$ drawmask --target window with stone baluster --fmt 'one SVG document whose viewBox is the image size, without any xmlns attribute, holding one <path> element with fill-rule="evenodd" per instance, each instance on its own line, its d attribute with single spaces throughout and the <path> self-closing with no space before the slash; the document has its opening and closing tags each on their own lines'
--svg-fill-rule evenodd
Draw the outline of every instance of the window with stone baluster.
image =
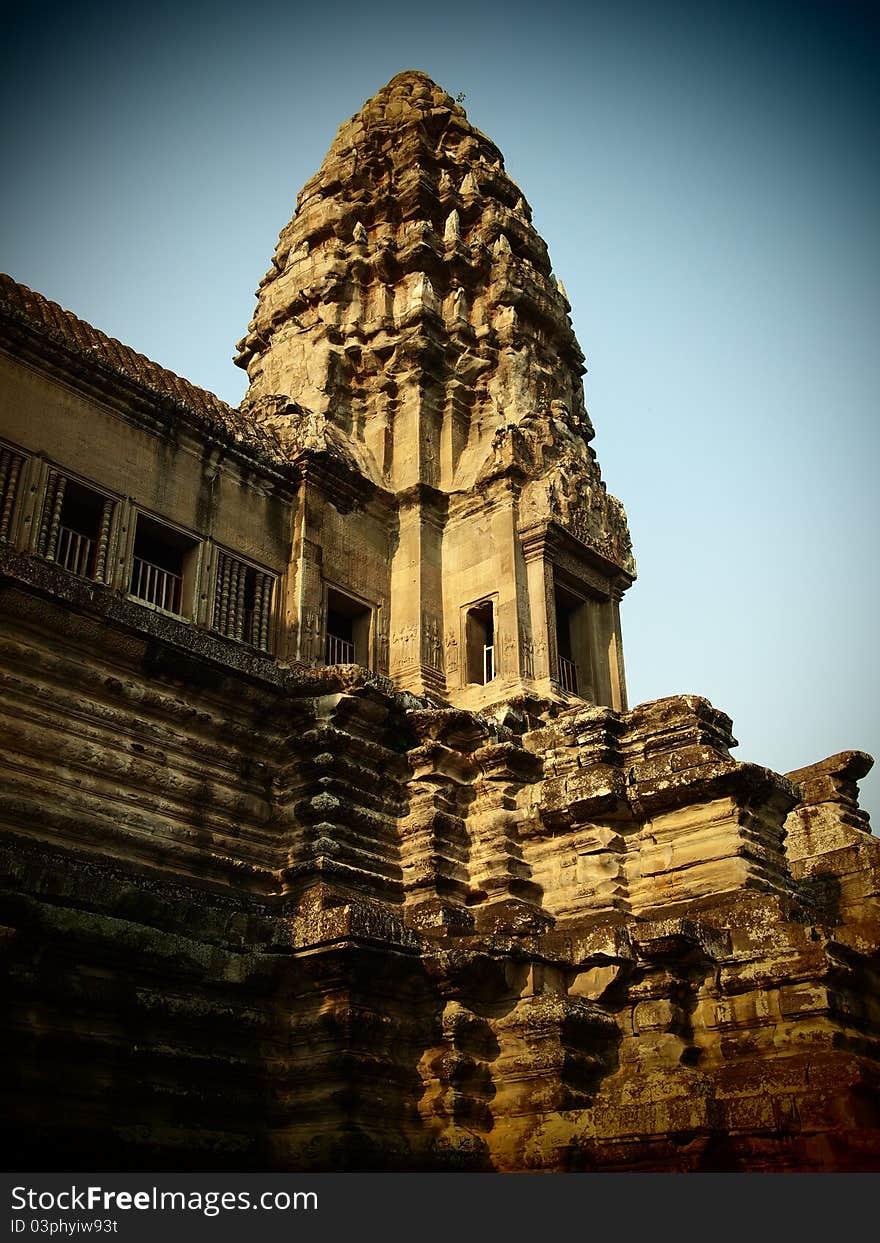
<svg viewBox="0 0 880 1243">
<path fill-rule="evenodd" d="M 137 513 L 130 571 L 129 594 L 140 602 L 160 611 L 190 619 L 195 616 L 195 591 L 198 572 L 200 541 L 189 533 L 169 526 L 145 513 Z"/>
<path fill-rule="evenodd" d="M 9 446 L 0 443 L 0 542 L 9 542 L 13 537 L 13 521 L 15 506 L 27 459 Z"/>
<path fill-rule="evenodd" d="M 374 608 L 365 602 L 329 587 L 326 596 L 326 624 L 324 660 L 327 665 L 350 664 L 354 663 L 373 668 L 372 639 Z"/>
<path fill-rule="evenodd" d="M 218 554 L 215 582 L 212 628 L 227 637 L 250 645 L 262 651 L 270 651 L 273 608 L 277 577 L 222 551 Z"/>
<path fill-rule="evenodd" d="M 109 547 L 115 503 L 113 499 L 58 471 L 49 469 L 37 543 L 39 555 L 80 577 L 103 583 L 107 581 L 110 569 Z"/>
</svg>

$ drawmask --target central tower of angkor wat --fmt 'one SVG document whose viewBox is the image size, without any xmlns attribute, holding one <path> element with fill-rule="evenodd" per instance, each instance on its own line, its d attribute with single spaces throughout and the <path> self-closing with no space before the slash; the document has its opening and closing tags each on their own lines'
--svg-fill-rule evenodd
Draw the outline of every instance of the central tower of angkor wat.
<svg viewBox="0 0 880 1243">
<path fill-rule="evenodd" d="M 340 129 L 318 174 L 305 187 L 260 287 L 257 310 L 237 359 L 251 378 L 243 408 L 275 429 L 287 452 L 321 448 L 327 468 L 306 483 L 296 541 L 297 568 L 290 613 L 302 621 L 290 656 L 309 664 L 324 657 L 325 634 L 337 640 L 336 654 L 389 674 L 397 686 L 477 709 L 503 701 L 570 702 L 574 697 L 620 709 L 626 707 L 618 603 L 635 574 L 624 512 L 605 488 L 590 444 L 594 433 L 583 402 L 583 357 L 572 331 L 567 300 L 521 192 L 506 174 L 499 149 L 469 123 L 462 108 L 422 73 L 399 74 Z"/>
</svg>

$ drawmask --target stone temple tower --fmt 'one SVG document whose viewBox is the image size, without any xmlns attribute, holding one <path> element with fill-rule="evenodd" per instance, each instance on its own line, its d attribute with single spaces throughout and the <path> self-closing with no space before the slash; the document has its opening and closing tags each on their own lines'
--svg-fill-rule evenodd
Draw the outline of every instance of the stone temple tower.
<svg viewBox="0 0 880 1243">
<path fill-rule="evenodd" d="M 340 129 L 318 174 L 305 186 L 258 291 L 257 309 L 236 360 L 251 378 L 243 410 L 299 461 L 302 475 L 287 603 L 288 658 L 308 665 L 358 663 L 387 675 L 400 687 L 463 707 L 585 701 L 626 709 L 618 601 L 636 574 L 622 505 L 606 491 L 590 442 L 594 433 L 583 402 L 583 358 L 572 330 L 567 299 L 523 198 L 495 145 L 470 124 L 462 107 L 423 73 L 401 72 Z"/>
<path fill-rule="evenodd" d="M 4 1068 L 0 1136 L 19 1170 L 863 1171 L 880 1168 L 880 848 L 857 798 L 872 758 L 846 750 L 784 775 L 732 757 L 732 720 L 696 694 L 626 707 L 617 602 L 635 575 L 623 512 L 599 477 L 566 299 L 497 150 L 429 78 L 411 71 L 394 78 L 340 133 L 282 235 L 239 357 L 251 377 L 246 403 L 236 410 L 26 287 L 0 275 L 0 958 Z"/>
</svg>

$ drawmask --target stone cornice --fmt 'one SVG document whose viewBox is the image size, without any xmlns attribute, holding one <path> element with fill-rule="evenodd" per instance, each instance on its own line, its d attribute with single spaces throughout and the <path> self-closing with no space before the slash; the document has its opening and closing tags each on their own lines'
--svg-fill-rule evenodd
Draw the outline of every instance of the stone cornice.
<svg viewBox="0 0 880 1243">
<path fill-rule="evenodd" d="M 297 454 L 294 461 L 301 478 L 307 483 L 318 487 L 341 513 L 347 513 L 356 508 L 362 508 L 380 492 L 376 485 L 368 480 L 331 450 L 316 450 L 306 449 Z"/>
<path fill-rule="evenodd" d="M 395 494 L 395 499 L 401 512 L 414 508 L 419 507 L 431 513 L 440 521 L 445 521 L 448 512 L 449 498 L 445 492 L 425 483 L 417 483 Z"/>
<path fill-rule="evenodd" d="M 97 354 L 78 347 L 59 332 L 52 332 L 0 298 L 0 346 L 13 360 L 73 389 L 87 398 L 99 401 L 140 429 L 164 438 L 178 438 L 183 430 L 201 442 L 216 445 L 252 472 L 256 470 L 288 491 L 295 482 L 295 469 L 270 446 L 251 436 L 245 424 L 235 427 L 236 412 L 208 393 L 202 406 L 185 399 L 183 386 L 179 397 L 155 389 L 125 373 Z M 226 412 L 222 418 L 214 410 Z"/>
<path fill-rule="evenodd" d="M 524 557 L 527 562 L 542 559 L 553 561 L 565 554 L 599 573 L 607 581 L 609 593 L 618 601 L 635 579 L 619 566 L 579 539 L 559 523 L 549 520 L 520 529 L 519 536 Z"/>
</svg>

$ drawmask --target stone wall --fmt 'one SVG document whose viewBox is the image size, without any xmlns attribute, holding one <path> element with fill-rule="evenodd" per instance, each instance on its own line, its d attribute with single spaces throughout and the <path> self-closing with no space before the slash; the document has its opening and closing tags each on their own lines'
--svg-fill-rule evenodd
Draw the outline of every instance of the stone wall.
<svg viewBox="0 0 880 1243">
<path fill-rule="evenodd" d="M 282 669 L 272 659 L 82 585 L 59 569 L 3 553 L 2 731 L 6 758 L 0 796 L 3 823 L 4 1115 L 19 1162 L 44 1168 L 475 1169 L 866 1169 L 878 1166 L 876 876 L 879 847 L 854 809 L 852 784 L 866 760 L 840 757 L 792 780 L 729 758 L 730 721 L 697 697 L 665 699 L 627 713 L 576 708 L 521 736 L 468 711 L 435 708 L 362 671 Z M 790 827 L 819 806 L 824 824 L 808 855 Z"/>
</svg>

